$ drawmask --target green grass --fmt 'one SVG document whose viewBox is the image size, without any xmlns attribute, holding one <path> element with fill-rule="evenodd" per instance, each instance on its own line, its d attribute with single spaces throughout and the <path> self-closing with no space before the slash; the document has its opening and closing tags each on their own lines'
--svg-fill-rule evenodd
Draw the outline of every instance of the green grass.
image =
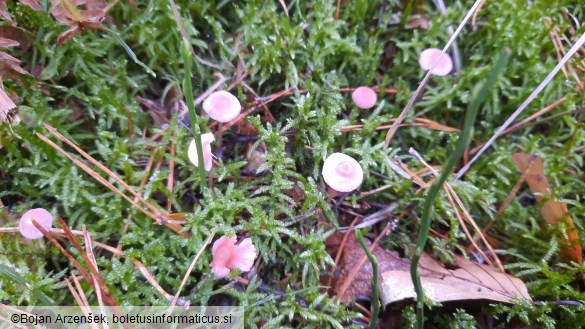
<svg viewBox="0 0 585 329">
<path fill-rule="evenodd" d="M 0 227 L 16 226 L 20 214 L 33 207 L 43 207 L 60 216 L 75 230 L 85 224 L 96 240 L 112 246 L 122 243 L 127 258 L 117 258 L 106 252 L 98 253 L 98 266 L 116 301 L 129 305 L 169 305 L 167 300 L 143 280 L 128 257 L 140 259 L 162 287 L 174 295 L 191 261 L 209 235 L 250 235 L 259 252 L 261 263 L 248 285 L 213 278 L 209 266 L 212 251 L 204 252 L 182 292 L 192 305 L 211 305 L 219 300 L 247 307 L 247 326 L 333 328 L 366 325 L 359 317 L 359 310 L 323 293 L 321 277 L 330 274 L 334 256 L 327 254 L 324 241 L 340 226 L 347 226 L 353 219 L 343 209 L 366 215 L 397 200 L 400 204 L 393 216 L 401 218 L 395 230 L 380 242 L 386 248 L 412 256 L 420 224 L 414 215 L 420 216 L 425 195 L 415 193 L 414 184 L 395 173 L 385 160 L 399 158 L 413 170 L 424 168 L 407 153 L 412 146 L 432 165 L 445 165 L 459 135 L 417 127 L 400 127 L 386 152 L 383 147 L 386 132 L 374 128 L 399 114 L 424 75 L 418 64 L 418 54 L 427 47 L 442 47 L 448 39 L 447 25 L 457 25 L 472 2 L 447 2 L 447 16 L 441 16 L 430 0 L 410 13 L 430 19 L 430 29 L 407 29 L 398 23 L 404 11 L 400 1 L 342 1 L 339 20 L 334 18 L 336 1 L 286 1 L 290 15 L 286 16 L 279 1 L 177 1 L 177 5 L 196 55 L 218 68 L 194 60 L 191 70 L 192 95 L 198 97 L 217 81 L 216 71 L 234 81 L 243 68 L 248 74 L 243 81 L 261 97 L 292 88 L 294 92 L 267 105 L 276 122 L 270 122 L 262 107 L 246 119 L 258 129 L 257 141 L 240 142 L 237 128 L 229 129 L 211 146 L 221 165 L 213 167 L 213 184 L 205 189 L 196 169 L 185 155 L 192 135 L 175 116 L 164 126 L 157 126 L 136 96 L 164 102 L 169 108 L 174 100 L 182 99 L 183 78 L 188 74 L 181 52 L 181 36 L 167 1 L 139 1 L 136 9 L 121 1 L 109 13 L 116 24 L 107 25 L 157 77 L 135 62 L 111 32 L 89 31 L 62 45 L 56 45 L 57 36 L 65 30 L 48 14 L 9 2 L 8 9 L 18 26 L 31 32 L 31 47 L 25 51 L 17 47 L 9 51 L 27 68 L 33 61 L 43 66 L 41 77 L 20 82 L 3 78 L 6 91 L 17 93 L 22 124 L 12 127 L 0 124 L 0 199 L 6 207 L 0 209 Z M 473 130 L 472 148 L 491 137 L 559 61 L 543 19 L 549 18 L 569 37 L 568 28 L 577 28 L 573 40 L 584 32 L 567 13 L 584 22 L 584 12 L 578 1 L 519 1 L 487 2 L 479 13 L 477 29 L 466 26 L 458 40 L 463 67 L 456 77 L 433 77 L 423 95 L 406 119 L 420 117 L 461 129 L 475 87 L 485 81 L 499 52 L 507 46 L 512 50 L 510 61 L 481 108 Z M 579 328 L 585 324 L 585 307 L 561 305 L 557 301 L 585 299 L 577 276 L 585 272 L 584 266 L 559 263 L 556 227 L 547 227 L 526 185 L 508 207 L 494 222 L 488 234 L 496 239 L 506 269 L 527 283 L 532 298 L 543 303 L 490 306 L 485 302 L 481 311 L 461 305 L 434 306 L 427 314 L 428 328 L 482 327 L 481 312 L 487 313 L 502 327 Z M 476 162 L 464 179 L 452 185 L 480 227 L 494 221 L 494 210 L 504 200 L 520 176 L 510 156 L 516 152 L 535 153 L 542 157 L 556 197 L 567 202 L 578 231 L 582 233 L 585 137 L 582 113 L 583 94 L 560 73 L 520 118 L 524 118 L 564 96 L 568 99 L 548 115 L 572 112 L 500 137 L 491 149 Z M 0 299 L 19 305 L 46 305 L 46 298 L 59 305 L 76 303 L 62 280 L 76 272 L 65 257 L 43 240 L 24 243 L 17 234 L 0 233 Z M 52 137 L 42 124 L 52 125 L 136 189 L 145 177 L 144 197 L 164 208 L 169 197 L 174 212 L 185 212 L 190 239 L 184 238 L 142 214 L 37 137 L 36 132 Z M 326 155 L 341 151 L 358 159 L 366 175 L 360 191 L 368 191 L 391 183 L 392 187 L 365 197 L 352 193 L 338 209 L 329 201 L 320 171 Z M 432 228 L 446 237 L 431 236 L 424 251 L 449 263 L 468 243 L 449 204 L 440 194 L 435 203 Z M 337 89 L 365 85 L 397 88 L 398 93 L 382 95 L 373 110 L 359 110 L 352 104 L 350 95 Z M 261 145 L 268 150 L 259 175 L 249 176 L 243 173 L 250 150 Z M 248 87 L 239 84 L 232 90 L 246 110 L 255 99 Z M 158 170 L 148 173 L 144 167 L 154 148 L 160 148 L 153 161 L 162 163 Z M 415 324 L 412 307 L 401 310 L 403 329 Z M 381 63 L 389 43 L 396 47 L 392 66 Z M 167 189 L 170 160 L 175 161 L 174 190 Z M 349 124 L 365 124 L 360 132 L 341 132 L 340 128 Z M 197 120 L 204 133 L 210 130 L 211 120 L 204 116 Z M 83 284 L 91 303 L 98 304 L 88 285 Z M 177 143 L 174 157 L 168 149 L 172 142 Z M 79 256 L 69 244 L 68 251 Z"/>
</svg>

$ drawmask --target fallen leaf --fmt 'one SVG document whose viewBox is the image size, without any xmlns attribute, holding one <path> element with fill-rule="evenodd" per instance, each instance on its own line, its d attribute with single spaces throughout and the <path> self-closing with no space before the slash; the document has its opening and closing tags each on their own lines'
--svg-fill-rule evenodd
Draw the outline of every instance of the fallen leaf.
<svg viewBox="0 0 585 329">
<path fill-rule="evenodd" d="M 2 88 L 0 88 L 0 124 L 5 122 L 11 125 L 16 125 L 20 122 L 20 118 L 18 115 L 18 109 L 16 105 L 12 100 Z"/>
<path fill-rule="evenodd" d="M 373 273 L 371 263 L 367 260 L 359 270 L 345 291 L 341 291 L 348 276 L 354 269 L 359 261 L 366 255 L 352 232 L 347 240 L 332 283 L 332 290 L 344 303 L 348 304 L 355 300 L 363 298 L 371 298 L 372 295 L 371 284 Z M 379 273 L 394 270 L 399 270 L 408 271 L 410 264 L 409 260 L 400 258 L 397 252 L 382 249 L 379 247 L 374 249 L 373 253 L 379 261 Z M 344 234 L 335 234 L 330 237 L 326 243 L 328 249 L 334 257 L 337 252 Z M 371 245 L 371 242 L 366 239 L 366 245 Z"/>
<path fill-rule="evenodd" d="M 0 37 L 6 39 L 17 41 L 21 46 L 23 52 L 27 50 L 30 46 L 30 40 L 34 40 L 34 36 L 29 32 L 21 28 L 15 26 L 9 25 L 0 26 Z"/>
<path fill-rule="evenodd" d="M 104 0 L 51 0 L 51 13 L 59 23 L 71 27 L 57 38 L 57 43 L 61 44 L 69 40 L 74 36 L 89 30 L 104 30 L 101 24 L 106 18 L 108 10 L 118 1 L 111 2 L 111 4 Z"/>
<path fill-rule="evenodd" d="M 426 296 L 435 302 L 440 302 L 470 300 L 488 300 L 506 303 L 510 303 L 517 298 L 531 300 L 525 285 L 521 280 L 508 274 L 499 272 L 496 268 L 490 266 L 477 263 L 460 256 L 456 256 L 456 269 L 448 269 L 424 253 L 420 262 L 420 278 Z M 405 300 L 416 298 L 416 296 L 409 269 L 399 269 L 382 272 L 381 277 L 380 291 L 383 305 Z"/>
<path fill-rule="evenodd" d="M 564 262 L 574 261 L 581 265 L 582 263 L 582 249 L 579 240 L 579 236 L 572 220 L 567 214 L 568 210 L 566 203 L 556 201 L 552 196 L 552 190 L 545 174 L 543 160 L 538 156 L 519 153 L 515 153 L 512 157 L 518 168 L 525 176 L 530 189 L 539 204 L 544 201 L 541 211 L 544 219 L 550 225 L 556 225 L 563 222 L 566 226 L 566 231 L 567 237 L 561 234 L 558 236 L 562 240 L 560 257 Z"/>
<path fill-rule="evenodd" d="M 499 272 L 496 268 L 486 265 L 479 264 L 460 256 L 456 257 L 456 269 L 448 269 L 424 253 L 420 263 L 420 270 L 421 280 L 427 296 L 436 302 L 483 299 L 508 303 L 517 297 L 530 300 L 525 284 L 519 279 L 507 274 Z M 410 260 L 399 256 L 397 252 L 385 250 L 379 247 L 374 249 L 373 254 L 378 258 L 380 278 L 379 288 L 381 298 L 384 305 L 416 297 L 410 274 Z M 361 297 L 372 298 L 371 284 L 373 272 L 371 264 L 368 260 L 358 272 L 345 292 L 340 297 L 341 289 L 348 275 L 365 254 L 353 234 L 347 239 L 332 285 L 333 292 L 346 304 Z M 330 237 L 326 243 L 329 252 L 334 256 L 340 246 L 342 234 L 337 234 Z M 370 245 L 368 240 L 365 244 Z"/>
<path fill-rule="evenodd" d="M 9 78 L 18 79 L 24 77 L 32 77 L 27 71 L 20 67 L 20 63 L 21 61 L 14 57 L 4 52 L 0 52 L 0 77 L 5 78 Z"/>
</svg>

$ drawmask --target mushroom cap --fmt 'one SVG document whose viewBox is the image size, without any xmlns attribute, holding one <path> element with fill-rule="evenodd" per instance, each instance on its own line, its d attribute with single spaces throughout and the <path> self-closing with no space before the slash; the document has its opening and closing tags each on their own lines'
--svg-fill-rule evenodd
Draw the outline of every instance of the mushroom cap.
<svg viewBox="0 0 585 329">
<path fill-rule="evenodd" d="M 333 153 L 324 162 L 322 173 L 324 179 L 328 186 L 339 192 L 350 192 L 358 188 L 363 181 L 363 169 L 357 161 L 348 155 L 340 153 Z"/>
<path fill-rule="evenodd" d="M 218 278 L 226 277 L 229 273 L 230 269 L 238 269 L 244 272 L 249 271 L 253 265 L 255 259 L 257 255 L 255 246 L 253 244 L 251 239 L 247 238 L 241 241 L 239 245 L 236 245 L 236 237 L 227 238 L 227 236 L 223 236 L 215 242 L 212 248 L 213 259 L 210 265 L 213 273 Z"/>
<path fill-rule="evenodd" d="M 36 226 L 32 223 L 32 219 L 33 219 L 48 231 L 52 228 L 53 220 L 53 216 L 46 210 L 42 208 L 34 208 L 24 213 L 20 220 L 19 227 L 20 232 L 25 238 L 30 239 L 38 239 L 44 236 L 42 232 L 36 228 Z"/>
<path fill-rule="evenodd" d="M 212 162 L 211 143 L 216 139 L 212 133 L 207 133 L 205 134 L 201 134 L 201 138 L 203 154 L 204 166 L 205 170 L 209 171 L 212 167 Z M 191 162 L 196 166 L 198 166 L 198 156 L 196 144 L 194 138 L 190 143 L 188 150 L 188 157 Z"/>
<path fill-rule="evenodd" d="M 237 117 L 241 110 L 241 105 L 239 101 L 235 96 L 230 93 L 226 91 L 216 91 L 206 98 L 202 105 L 205 112 L 213 119 L 219 122 L 227 122 L 232 120 Z"/>
<path fill-rule="evenodd" d="M 352 93 L 352 99 L 355 104 L 358 108 L 365 109 L 369 109 L 376 105 L 377 99 L 377 95 L 373 89 L 369 87 L 363 86 L 355 89 Z"/>
<path fill-rule="evenodd" d="M 444 76 L 450 73 L 453 67 L 452 61 L 449 55 L 441 53 L 443 52 L 439 49 L 434 48 L 430 48 L 425 50 L 420 54 L 419 61 L 420 66 L 425 70 L 429 70 L 436 61 L 438 61 L 431 73 L 438 76 Z"/>
</svg>

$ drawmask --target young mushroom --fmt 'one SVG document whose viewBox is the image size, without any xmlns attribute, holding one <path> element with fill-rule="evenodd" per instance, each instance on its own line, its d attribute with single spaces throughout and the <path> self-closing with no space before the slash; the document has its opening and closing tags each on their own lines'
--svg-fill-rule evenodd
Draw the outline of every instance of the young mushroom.
<svg viewBox="0 0 585 329">
<path fill-rule="evenodd" d="M 377 95 L 373 89 L 365 86 L 363 86 L 355 89 L 352 93 L 352 99 L 355 104 L 358 108 L 365 109 L 369 109 L 376 105 L 377 99 Z"/>
<path fill-rule="evenodd" d="M 432 69 L 431 73 L 438 76 L 444 76 L 448 74 L 452 71 L 453 65 L 452 61 L 449 55 L 445 54 L 444 55 L 440 49 L 430 48 L 425 50 L 420 54 L 419 61 L 420 66 L 424 70 L 430 70 L 436 61 L 436 66 Z"/>
<path fill-rule="evenodd" d="M 22 236 L 28 239 L 38 239 L 44 236 L 42 232 L 34 225 L 32 221 L 33 219 L 39 224 L 46 230 L 48 231 L 52 228 L 53 220 L 53 216 L 46 210 L 42 208 L 36 208 L 28 211 L 23 214 L 19 223 L 19 230 Z"/>
<path fill-rule="evenodd" d="M 213 119 L 219 122 L 228 122 L 232 120 L 237 117 L 241 110 L 241 105 L 238 99 L 230 93 L 226 91 L 216 91 L 206 98 L 202 106 L 204 111 Z"/>
<path fill-rule="evenodd" d="M 204 167 L 207 171 L 211 170 L 212 166 L 212 162 L 211 143 L 216 139 L 212 133 L 206 133 L 201 135 L 202 149 L 203 153 Z M 198 154 L 195 139 L 193 139 L 190 143 L 188 150 L 188 157 L 191 162 L 196 166 L 200 165 L 199 164 Z"/>
<path fill-rule="evenodd" d="M 358 188 L 361 184 L 363 180 L 363 170 L 359 163 L 354 159 L 346 154 L 338 153 L 333 153 L 324 162 L 322 173 L 324 179 L 328 186 L 334 190 L 340 192 L 350 192 Z"/>
<path fill-rule="evenodd" d="M 213 273 L 218 278 L 222 278 L 227 277 L 231 269 L 237 269 L 243 272 L 249 271 L 252 267 L 257 254 L 255 246 L 250 238 L 246 238 L 241 241 L 239 245 L 236 245 L 236 237 L 229 238 L 225 236 L 223 236 L 215 242 L 212 248 L 212 253 L 213 259 L 210 265 Z"/>
</svg>

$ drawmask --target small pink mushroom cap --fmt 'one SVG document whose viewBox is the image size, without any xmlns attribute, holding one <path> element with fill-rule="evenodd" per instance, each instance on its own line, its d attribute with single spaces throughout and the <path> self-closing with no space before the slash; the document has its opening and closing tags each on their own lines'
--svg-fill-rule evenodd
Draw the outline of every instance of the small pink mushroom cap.
<svg viewBox="0 0 585 329">
<path fill-rule="evenodd" d="M 333 153 L 325 160 L 322 172 L 323 177 L 328 186 L 339 192 L 350 192 L 358 188 L 363 181 L 363 170 L 359 163 L 354 159 L 346 154 L 338 153 Z"/>
<path fill-rule="evenodd" d="M 237 269 L 244 272 L 249 271 L 252 267 L 257 254 L 256 248 L 250 238 L 246 238 L 241 241 L 239 245 L 236 245 L 236 237 L 227 238 L 227 236 L 223 236 L 215 242 L 212 248 L 212 253 L 213 259 L 210 265 L 213 273 L 218 278 L 222 278 L 227 277 L 231 269 Z"/>
<path fill-rule="evenodd" d="M 374 90 L 368 87 L 363 86 L 355 89 L 352 94 L 352 99 L 358 108 L 365 109 L 369 109 L 376 105 L 377 100 L 377 96 Z"/>
<path fill-rule="evenodd" d="M 211 144 L 215 139 L 212 133 L 201 134 L 204 165 L 205 170 L 209 171 L 212 167 L 212 161 Z M 188 157 L 191 162 L 196 166 L 198 166 L 198 156 L 196 144 L 194 138 L 190 144 L 188 150 Z"/>
<path fill-rule="evenodd" d="M 204 101 L 202 106 L 205 112 L 213 119 L 220 122 L 228 122 L 232 120 L 237 117 L 241 110 L 241 105 L 238 99 L 230 93 L 226 91 L 218 91 L 213 93 L 208 97 Z"/>
<path fill-rule="evenodd" d="M 449 55 L 441 53 L 443 52 L 439 49 L 434 48 L 430 48 L 423 51 L 420 55 L 419 59 L 419 63 L 423 70 L 428 70 L 437 62 L 436 66 L 434 68 L 431 73 L 438 76 L 444 76 L 448 74 L 452 71 L 453 65 L 452 61 Z"/>
<path fill-rule="evenodd" d="M 53 220 L 53 216 L 46 210 L 42 208 L 36 208 L 25 212 L 21 218 L 19 225 L 19 231 L 25 238 L 30 239 L 38 239 L 44 236 L 42 232 L 33 224 L 32 219 L 33 219 L 48 231 L 52 228 Z"/>
</svg>

